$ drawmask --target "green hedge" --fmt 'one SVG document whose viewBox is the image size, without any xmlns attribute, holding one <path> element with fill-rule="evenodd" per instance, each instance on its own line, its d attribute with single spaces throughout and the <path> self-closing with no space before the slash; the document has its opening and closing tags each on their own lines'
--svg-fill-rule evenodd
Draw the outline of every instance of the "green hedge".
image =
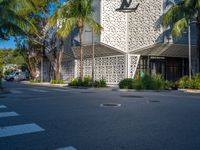
<svg viewBox="0 0 200 150">
<path fill-rule="evenodd" d="M 146 90 L 155 90 L 172 89 L 177 89 L 177 88 L 176 84 L 170 81 L 165 81 L 162 77 L 161 75 L 156 75 L 152 76 L 148 75 L 144 75 L 142 78 L 140 77 L 136 79 L 130 79 L 130 78 L 122 80 L 119 84 L 119 88 L 124 89 L 129 89 Z"/>
<path fill-rule="evenodd" d="M 185 76 L 181 78 L 178 82 L 179 88 L 186 89 L 200 89 L 200 74 L 195 74 L 197 75 L 193 76 L 191 80 L 190 80 L 188 76 Z"/>
<path fill-rule="evenodd" d="M 50 83 L 53 84 L 64 84 L 64 81 L 62 80 L 51 80 Z"/>
<path fill-rule="evenodd" d="M 79 79 L 72 79 L 69 84 L 69 86 L 70 86 L 79 87 L 77 86 L 84 87 L 92 87 L 92 78 L 88 76 L 85 76 L 83 80 L 82 81 Z M 105 80 L 95 80 L 94 83 L 94 87 L 98 87 L 96 88 L 102 87 L 106 87 L 107 85 Z"/>
</svg>

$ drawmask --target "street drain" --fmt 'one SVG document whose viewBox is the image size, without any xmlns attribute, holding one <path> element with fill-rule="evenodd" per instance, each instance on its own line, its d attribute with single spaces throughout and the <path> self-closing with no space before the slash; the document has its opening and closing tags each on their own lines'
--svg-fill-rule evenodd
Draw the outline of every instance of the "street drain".
<svg viewBox="0 0 200 150">
<path fill-rule="evenodd" d="M 100 107 L 121 107 L 121 104 L 115 103 L 103 103 L 105 104 L 100 104 Z"/>
<path fill-rule="evenodd" d="M 132 98 L 144 98 L 142 96 L 130 95 L 122 95 L 119 97 Z"/>
<path fill-rule="evenodd" d="M 150 103 L 159 103 L 161 101 L 155 100 L 149 100 Z"/>
</svg>

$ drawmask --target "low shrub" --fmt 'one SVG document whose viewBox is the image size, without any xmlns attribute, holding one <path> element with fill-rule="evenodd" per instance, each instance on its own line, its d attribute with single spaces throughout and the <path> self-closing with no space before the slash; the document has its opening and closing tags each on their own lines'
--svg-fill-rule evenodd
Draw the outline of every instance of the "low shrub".
<svg viewBox="0 0 200 150">
<path fill-rule="evenodd" d="M 89 76 L 85 76 L 82 82 L 81 81 L 80 79 L 79 81 L 80 85 L 78 86 L 91 87 L 92 86 L 92 82 L 93 82 L 91 77 Z"/>
<path fill-rule="evenodd" d="M 96 80 L 94 83 L 94 87 L 98 88 L 102 87 L 106 87 L 107 85 L 105 80 Z"/>
<path fill-rule="evenodd" d="M 189 77 L 187 76 L 183 76 L 178 82 L 179 89 L 180 88 L 189 88 Z"/>
<path fill-rule="evenodd" d="M 152 75 L 151 84 L 151 89 L 160 90 L 164 89 L 165 82 L 162 77 L 161 75 L 154 75 L 153 77 Z"/>
<path fill-rule="evenodd" d="M 69 86 L 78 86 L 78 80 L 77 79 L 73 79 L 69 82 Z"/>
<path fill-rule="evenodd" d="M 190 80 L 188 76 L 185 76 L 181 78 L 178 82 L 178 84 L 179 88 L 186 89 L 200 89 L 200 74 L 195 74 L 197 75 L 193 76 L 191 80 Z"/>
<path fill-rule="evenodd" d="M 128 78 L 127 79 L 121 80 L 119 83 L 119 88 L 122 89 L 133 89 L 134 79 Z"/>
<path fill-rule="evenodd" d="M 196 89 L 200 89 L 200 73 L 199 73 L 195 75 L 194 78 L 194 86 Z"/>
<path fill-rule="evenodd" d="M 54 84 L 64 84 L 64 81 L 62 80 L 51 80 L 51 82 L 49 83 Z"/>
<path fill-rule="evenodd" d="M 170 81 L 166 80 L 164 84 L 164 89 L 167 90 L 177 90 L 178 89 L 178 85 L 177 82 Z"/>
<path fill-rule="evenodd" d="M 148 75 L 144 75 L 143 78 L 131 79 L 130 78 L 122 80 L 119 84 L 119 88 L 124 89 L 135 89 L 140 90 L 144 89 L 149 90 L 159 90 L 164 89 L 165 81 L 163 80 L 161 75 L 150 76 Z"/>
<path fill-rule="evenodd" d="M 69 84 L 69 86 L 73 86 L 78 87 L 78 86 L 83 87 L 92 87 L 92 78 L 88 76 L 85 76 L 83 80 L 82 81 L 79 79 L 72 79 Z M 102 87 L 106 87 L 107 85 L 105 80 L 97 80 L 95 81 L 94 82 L 94 87 L 98 87 L 96 88 Z"/>
<path fill-rule="evenodd" d="M 30 80 L 31 83 L 40 83 L 42 81 L 38 80 Z"/>
</svg>

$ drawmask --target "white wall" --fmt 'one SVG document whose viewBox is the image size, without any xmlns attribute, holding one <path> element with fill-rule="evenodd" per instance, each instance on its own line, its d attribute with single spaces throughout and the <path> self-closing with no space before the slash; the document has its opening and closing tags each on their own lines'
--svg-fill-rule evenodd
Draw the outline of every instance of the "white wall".
<svg viewBox="0 0 200 150">
<path fill-rule="evenodd" d="M 163 0 L 133 0 L 131 7 L 135 7 L 138 3 L 140 4 L 138 8 L 135 12 L 130 12 L 126 13 L 122 12 L 118 12 L 115 10 L 121 6 L 121 0 L 101 0 L 101 23 L 104 29 L 101 36 L 101 42 L 115 48 L 124 52 L 129 52 L 145 47 L 152 45 L 163 40 L 162 34 L 163 30 L 160 24 L 161 22 L 161 17 L 163 13 Z"/>
</svg>

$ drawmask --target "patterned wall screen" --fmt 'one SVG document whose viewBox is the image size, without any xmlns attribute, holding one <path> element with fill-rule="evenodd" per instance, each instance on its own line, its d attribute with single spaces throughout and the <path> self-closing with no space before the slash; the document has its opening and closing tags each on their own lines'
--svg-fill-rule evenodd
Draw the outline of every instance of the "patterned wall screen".
<svg viewBox="0 0 200 150">
<path fill-rule="evenodd" d="M 134 78 L 136 73 L 137 69 L 139 63 L 140 55 L 133 55 L 129 54 L 128 57 L 128 77 L 130 78 Z"/>
<path fill-rule="evenodd" d="M 61 74 L 64 81 L 68 81 L 72 79 L 73 77 L 74 79 L 75 73 L 75 61 L 74 60 L 72 61 L 68 61 L 63 63 L 62 67 L 62 71 Z"/>
<path fill-rule="evenodd" d="M 127 77 L 126 75 L 128 71 L 128 77 L 130 78 L 134 78 L 139 61 L 140 57 L 141 56 L 137 55 L 128 54 L 127 57 L 124 55 L 113 56 L 101 57 L 95 58 L 95 80 L 105 79 L 106 80 L 108 84 L 118 84 L 120 80 L 121 80 Z M 69 61 L 64 63 L 63 65 L 62 72 L 63 80 L 68 81 L 73 78 L 75 78 L 79 76 L 80 68 L 80 61 L 78 60 L 72 60 L 74 61 Z M 92 59 L 90 58 L 84 60 L 84 76 L 92 76 Z"/>
<path fill-rule="evenodd" d="M 126 68 L 126 57 L 123 55 L 119 55 L 121 56 L 115 56 L 103 57 L 95 58 L 95 79 L 97 80 L 104 79 L 106 80 L 108 84 L 117 84 L 120 80 L 125 78 Z M 92 59 L 85 59 L 84 62 L 84 76 L 88 76 L 87 75 L 91 76 L 92 74 Z M 78 73 L 80 70 L 80 62 L 78 59 L 77 64 Z"/>
</svg>

